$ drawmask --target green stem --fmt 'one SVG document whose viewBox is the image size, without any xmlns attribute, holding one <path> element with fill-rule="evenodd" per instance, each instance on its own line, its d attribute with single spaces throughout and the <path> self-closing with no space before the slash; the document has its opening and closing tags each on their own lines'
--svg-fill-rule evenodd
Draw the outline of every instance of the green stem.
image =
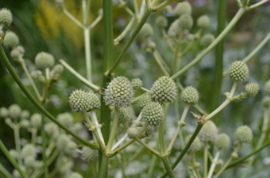
<svg viewBox="0 0 270 178">
<path fill-rule="evenodd" d="M 181 50 L 181 42 L 183 34 L 183 30 L 181 30 L 178 41 L 177 40 L 176 48 L 174 54 L 173 61 L 171 65 L 170 76 L 172 76 L 174 72 L 175 66 L 177 61 L 178 55 Z"/>
<path fill-rule="evenodd" d="M 15 122 L 13 127 L 14 131 L 14 136 L 16 149 L 17 153 L 21 153 L 20 138 L 20 131 L 19 133 L 20 128 L 19 123 L 18 125 L 17 121 L 15 121 L 16 123 Z M 18 163 L 21 167 L 23 165 L 22 163 L 22 159 L 20 155 L 18 158 Z"/>
<path fill-rule="evenodd" d="M 46 139 L 44 127 L 45 127 L 45 118 L 43 114 L 42 119 L 41 131 L 42 141 L 42 155 L 44 166 L 44 172 L 45 178 L 49 178 L 48 165 L 46 151 Z"/>
<path fill-rule="evenodd" d="M 207 178 L 212 178 L 213 173 L 215 169 L 215 167 L 217 163 L 220 153 L 220 150 L 218 151 L 217 152 L 211 165 L 211 167 L 208 175 Z"/>
<path fill-rule="evenodd" d="M 160 155 L 160 153 L 154 149 L 149 146 L 141 140 L 138 138 L 136 138 L 137 143 L 138 142 L 148 150 L 155 155 L 159 157 Z"/>
<path fill-rule="evenodd" d="M 114 39 L 114 43 L 115 45 L 119 44 L 119 43 L 126 35 L 132 27 L 135 22 L 135 17 L 132 17 L 128 24 L 119 36 Z"/>
<path fill-rule="evenodd" d="M 269 1 L 270 0 L 263 0 L 247 8 L 246 10 L 251 10 L 260 6 Z"/>
<path fill-rule="evenodd" d="M 99 174 L 98 178 L 105 178 L 108 170 L 107 171 L 108 166 L 109 158 L 104 155 L 102 157 L 101 165 L 99 169 Z"/>
<path fill-rule="evenodd" d="M 156 61 L 163 72 L 166 76 L 169 76 L 168 70 L 166 69 L 167 65 L 164 65 L 165 61 L 164 63 L 163 60 L 157 50 L 156 49 L 153 51 L 153 55 L 156 60 Z"/>
<path fill-rule="evenodd" d="M 204 178 L 207 178 L 208 170 L 208 143 L 205 143 L 204 148 Z"/>
<path fill-rule="evenodd" d="M 13 176 L 7 171 L 9 170 L 5 170 L 7 169 L 0 163 L 0 172 L 1 172 L 8 178 L 13 178 Z"/>
<path fill-rule="evenodd" d="M 157 156 L 153 155 L 152 158 L 151 162 L 150 167 L 147 174 L 147 178 L 152 178 L 153 176 L 153 174 L 155 167 L 157 159 Z"/>
<path fill-rule="evenodd" d="M 83 29 L 85 28 L 83 24 L 79 22 L 76 18 L 69 13 L 63 5 L 63 10 L 64 14 L 68 17 L 75 23 L 80 27 Z"/>
<path fill-rule="evenodd" d="M 115 107 L 114 114 L 112 129 L 110 135 L 109 140 L 107 146 L 107 151 L 110 152 L 112 147 L 113 142 L 115 137 L 118 125 L 119 115 L 120 114 L 119 109 Z"/>
<path fill-rule="evenodd" d="M 175 177 L 173 171 L 171 167 L 167 156 L 163 157 L 161 159 L 168 174 L 170 178 L 174 178 Z"/>
</svg>

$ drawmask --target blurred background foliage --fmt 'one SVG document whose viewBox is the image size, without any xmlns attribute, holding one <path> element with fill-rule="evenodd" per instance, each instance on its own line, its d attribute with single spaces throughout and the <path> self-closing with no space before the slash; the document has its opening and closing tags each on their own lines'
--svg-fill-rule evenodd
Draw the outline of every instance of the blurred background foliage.
<svg viewBox="0 0 270 178">
<path fill-rule="evenodd" d="M 55 5 L 54 0 L 0 0 L 0 8 L 6 7 L 12 11 L 15 20 L 9 29 L 17 34 L 20 39 L 20 44 L 24 47 L 26 51 L 25 55 L 30 71 L 34 69 L 34 59 L 36 54 L 41 51 L 50 52 L 57 59 L 63 59 L 77 71 L 84 76 L 86 75 L 85 66 L 83 32 L 80 28 L 64 15 Z M 242 59 L 251 52 L 270 30 L 270 5 L 264 5 L 264 6 L 246 13 L 237 24 L 225 39 L 224 52 L 224 66 L 226 70 L 233 61 Z M 231 103 L 216 119 L 220 128 L 220 132 L 226 132 L 232 137 L 236 127 L 242 124 L 250 125 L 254 132 L 255 138 L 252 146 L 246 146 L 240 154 L 250 153 L 251 147 L 255 145 L 260 134 L 262 113 L 261 101 L 263 96 L 262 90 L 257 96 Z M 138 39 L 131 47 L 125 56 L 123 61 L 115 71 L 115 75 L 124 75 L 131 79 L 137 77 L 142 79 L 145 87 L 150 89 L 154 80 L 163 75 L 162 74 L 152 55 L 141 48 L 142 41 Z M 202 61 L 183 75 L 180 79 L 184 86 L 191 85 L 197 87 L 200 94 L 200 105 L 209 112 L 212 89 L 214 74 L 215 54 L 214 56 L 214 49 L 211 53 L 204 57 Z M 52 103 L 48 106 L 48 110 L 55 115 L 65 111 L 70 111 L 68 100 L 69 93 L 75 88 L 84 88 L 85 86 L 69 72 L 66 69 L 60 81 L 50 90 Z M 12 78 L 5 69 L 2 63 L 0 63 L 0 79 L 1 83 L 0 88 L 0 106 L 9 107 L 12 103 L 16 103 L 33 113 L 38 111 L 36 109 L 22 93 Z M 264 84 L 269 78 L 270 56 L 269 58 L 270 44 L 269 41 L 262 50 L 253 58 L 248 63 L 250 70 L 249 81 L 258 83 L 262 89 Z M 103 47 L 103 27 L 101 21 L 91 32 L 91 40 L 93 67 L 93 82 L 101 86 Z M 196 19 L 201 15 L 206 14 L 210 17 L 211 21 L 210 29 L 204 32 L 215 34 L 217 23 L 217 0 L 192 0 L 193 10 L 192 16 Z M 159 29 L 154 25 L 154 21 L 157 16 L 161 14 L 165 15 L 171 23 L 177 17 L 163 11 L 153 13 L 148 21 L 154 27 L 154 35 L 151 39 L 155 42 L 160 53 L 167 63 L 172 62 L 173 55 L 162 37 Z M 113 0 L 115 5 L 113 9 L 114 33 L 115 37 L 119 35 L 130 19 L 129 15 L 117 5 L 119 1 Z M 64 4 L 70 13 L 82 22 L 82 16 L 81 1 L 71 0 L 65 0 Z M 9 147 L 14 147 L 13 134 L 9 127 L 4 127 L 4 120 L 1 120 L 0 139 Z M 257 166 L 258 177 L 265 177 L 262 175 L 269 173 L 262 164 L 264 164 L 262 160 L 270 150 L 269 148 L 261 152 Z M 89 18 L 91 23 L 98 15 L 98 10 L 102 7 L 102 2 L 96 0 L 91 2 Z M 235 0 L 227 0 L 227 22 L 231 20 L 238 8 Z M 182 66 L 191 61 L 198 53 L 201 48 L 199 44 L 196 44 L 191 51 L 182 61 Z M 227 76 L 223 79 L 222 91 L 220 95 L 222 102 L 224 99 L 223 93 L 230 89 L 232 82 Z M 29 83 L 21 68 L 13 61 L 11 61 L 27 87 L 31 90 Z M 115 47 L 113 59 L 117 57 L 127 40 L 129 35 Z M 195 120 L 189 115 L 187 119 L 188 124 L 195 125 Z M 169 110 L 169 118 L 174 116 L 173 106 Z M 238 91 L 244 91 L 244 84 L 240 84 Z M 128 6 L 133 9 L 131 1 L 127 0 Z M 235 172 L 231 171 L 232 176 L 236 178 Z M 77 121 L 82 119 L 76 116 Z M 196 27 L 191 31 L 196 32 Z M 30 135 L 22 135 L 27 138 Z M 251 4 L 256 1 L 251 0 Z M 172 7 L 176 4 L 172 2 Z M 183 105 L 180 105 L 182 111 Z"/>
</svg>

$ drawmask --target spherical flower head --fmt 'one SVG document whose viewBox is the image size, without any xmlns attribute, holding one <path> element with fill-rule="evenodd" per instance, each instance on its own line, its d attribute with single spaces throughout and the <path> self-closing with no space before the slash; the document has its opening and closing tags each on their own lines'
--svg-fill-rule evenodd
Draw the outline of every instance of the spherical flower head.
<svg viewBox="0 0 270 178">
<path fill-rule="evenodd" d="M 8 117 L 9 113 L 8 109 L 4 107 L 1 107 L 0 110 L 0 117 L 4 118 Z"/>
<path fill-rule="evenodd" d="M 123 123 L 129 120 L 130 118 L 128 110 L 125 108 L 120 108 L 119 121 L 118 120 L 119 124 L 122 123 Z"/>
<path fill-rule="evenodd" d="M 52 70 L 54 72 L 58 74 L 62 74 L 64 70 L 64 67 L 60 64 L 58 64 L 54 66 Z"/>
<path fill-rule="evenodd" d="M 169 37 L 174 37 L 178 36 L 181 30 L 179 26 L 179 19 L 176 19 L 170 26 L 168 30 L 168 32 L 167 32 Z"/>
<path fill-rule="evenodd" d="M 59 121 L 60 122 L 67 127 L 69 127 L 73 125 L 74 118 L 73 117 L 70 113 L 66 112 L 67 113 L 62 113 L 57 116 L 57 118 Z"/>
<path fill-rule="evenodd" d="M 243 82 L 247 80 L 249 72 L 248 66 L 243 62 L 241 61 L 236 61 L 232 63 L 229 69 L 229 74 L 230 78 L 238 82 Z"/>
<path fill-rule="evenodd" d="M 50 135 L 52 135 L 58 132 L 58 127 L 55 123 L 51 122 L 50 122 L 46 124 L 45 127 L 45 132 Z"/>
<path fill-rule="evenodd" d="M 191 15 L 185 14 L 183 15 L 181 15 L 179 19 L 179 23 L 178 24 L 181 29 L 187 29 L 187 30 L 191 29 L 191 28 L 193 25 L 193 17 L 192 19 Z"/>
<path fill-rule="evenodd" d="M 22 154 L 23 158 L 30 157 L 35 157 L 36 155 L 36 149 L 34 145 L 30 144 L 26 144 L 23 148 L 22 150 Z"/>
<path fill-rule="evenodd" d="M 21 54 L 16 48 L 14 49 L 10 52 L 10 56 L 15 59 L 20 57 Z"/>
<path fill-rule="evenodd" d="M 130 103 L 133 97 L 134 93 L 134 91 L 130 81 L 125 77 L 116 77 L 118 78 L 114 78 L 109 84 L 105 90 L 105 94 L 104 99 L 107 105 L 108 104 L 117 107 L 117 108 L 126 107 L 130 106 Z"/>
<path fill-rule="evenodd" d="M 5 47 L 10 48 L 17 46 L 19 43 L 19 39 L 17 35 L 13 32 L 10 31 L 6 33 L 3 43 L 4 43 Z"/>
<path fill-rule="evenodd" d="M 230 146 L 230 139 L 228 135 L 224 133 L 221 134 L 220 133 L 214 143 L 214 144 L 219 150 L 226 149 Z"/>
<path fill-rule="evenodd" d="M 30 116 L 30 112 L 26 110 L 23 110 L 20 115 L 20 118 L 23 119 L 28 119 Z"/>
<path fill-rule="evenodd" d="M 201 38 L 200 42 L 203 47 L 208 47 L 215 39 L 215 37 L 211 34 L 207 34 L 205 35 Z"/>
<path fill-rule="evenodd" d="M 82 123 L 78 122 L 77 122 L 73 124 L 73 128 L 75 132 L 79 132 L 83 127 Z"/>
<path fill-rule="evenodd" d="M 262 101 L 262 103 L 265 108 L 269 108 L 270 100 L 270 96 L 265 96 Z"/>
<path fill-rule="evenodd" d="M 189 86 L 185 88 L 181 93 L 181 100 L 185 103 L 190 105 L 194 105 L 198 103 L 199 98 L 199 94 L 196 88 L 192 87 L 193 86 Z"/>
<path fill-rule="evenodd" d="M 134 90 L 140 89 L 143 85 L 143 84 L 141 80 L 142 79 L 136 78 L 138 79 L 133 79 L 131 82 L 131 84 Z"/>
<path fill-rule="evenodd" d="M 57 148 L 61 151 L 64 151 L 66 148 L 69 142 L 69 137 L 68 136 L 64 134 L 60 134 L 57 138 L 57 143 L 56 144 Z"/>
<path fill-rule="evenodd" d="M 177 90 L 175 82 L 170 78 L 166 76 L 160 78 L 156 81 L 155 81 L 151 89 L 151 92 L 150 92 L 152 100 L 156 102 L 158 102 L 162 104 L 167 103 L 173 103 L 176 98 Z"/>
<path fill-rule="evenodd" d="M 146 23 L 145 23 L 141 30 L 140 29 L 139 36 L 144 39 L 149 37 L 153 35 L 153 30 L 150 24 Z"/>
<path fill-rule="evenodd" d="M 21 127 L 25 128 L 29 128 L 30 124 L 29 120 L 23 119 L 25 120 L 21 120 L 20 123 Z"/>
<path fill-rule="evenodd" d="M 209 120 L 211 121 L 206 122 L 203 126 L 199 134 L 199 137 L 201 141 L 206 142 L 214 142 L 216 139 L 218 135 L 218 130 L 216 126 L 213 121 Z"/>
<path fill-rule="evenodd" d="M 264 90 L 266 95 L 270 95 L 270 80 L 269 80 L 265 83 Z"/>
<path fill-rule="evenodd" d="M 152 99 L 150 94 L 148 93 L 146 93 L 142 95 L 138 102 L 139 107 L 142 109 L 148 104 L 153 101 L 152 100 Z"/>
<path fill-rule="evenodd" d="M 87 160 L 88 161 L 97 161 L 99 156 L 98 150 L 95 150 L 88 147 L 83 147 L 82 150 L 82 155 L 83 159 Z"/>
<path fill-rule="evenodd" d="M 0 11 L 0 24 L 5 26 L 9 26 L 12 22 L 13 18 L 12 19 L 12 14 L 10 10 L 5 8 L 2 8 Z"/>
<path fill-rule="evenodd" d="M 201 142 L 198 137 L 196 137 L 190 147 L 188 151 L 192 153 L 196 152 L 200 150 L 202 145 Z M 190 139 L 192 135 L 188 135 L 190 136 L 187 136 L 185 141 L 187 144 Z"/>
<path fill-rule="evenodd" d="M 75 151 L 77 147 L 77 144 L 75 142 L 71 141 L 69 141 L 65 150 L 65 153 L 69 155 L 72 155 Z"/>
<path fill-rule="evenodd" d="M 47 68 L 51 68 L 54 64 L 54 57 L 50 54 L 45 52 L 41 52 L 37 54 L 35 58 L 35 64 L 38 69 L 43 70 Z"/>
<path fill-rule="evenodd" d="M 21 109 L 19 105 L 15 104 L 14 104 L 10 106 L 9 109 L 9 115 L 12 119 L 16 119 L 19 118 L 21 111 Z"/>
<path fill-rule="evenodd" d="M 75 172 L 71 173 L 70 177 L 68 178 L 84 178 L 78 173 Z"/>
<path fill-rule="evenodd" d="M 252 130 L 247 126 L 241 126 L 236 130 L 235 137 L 236 141 L 238 141 L 240 143 L 247 143 L 247 144 L 251 143 L 253 136 Z"/>
<path fill-rule="evenodd" d="M 197 26 L 204 29 L 208 27 L 209 27 L 210 21 L 208 16 L 204 15 L 203 15 L 199 17 L 197 21 Z"/>
<path fill-rule="evenodd" d="M 194 41 L 195 37 L 196 36 L 192 34 L 188 34 L 186 39 L 189 43 L 190 42 Z"/>
<path fill-rule="evenodd" d="M 24 54 L 25 50 L 22 46 L 16 46 L 18 47 L 14 48 L 20 52 L 20 54 Z"/>
<path fill-rule="evenodd" d="M 40 71 L 33 71 L 30 73 L 31 77 L 35 80 L 39 78 L 38 77 L 41 75 Z"/>
<path fill-rule="evenodd" d="M 31 121 L 32 126 L 35 128 L 37 128 L 41 126 L 42 118 L 41 114 L 37 113 L 36 113 L 32 115 L 30 119 Z"/>
<path fill-rule="evenodd" d="M 10 152 L 9 153 L 12 158 L 16 160 L 16 158 L 17 160 L 19 155 L 18 152 L 16 150 L 12 149 L 8 151 Z"/>
<path fill-rule="evenodd" d="M 258 94 L 259 90 L 259 87 L 257 83 L 249 83 L 245 85 L 245 90 L 250 96 L 254 96 Z"/>
<path fill-rule="evenodd" d="M 159 103 L 155 102 L 151 102 L 144 107 L 142 111 L 142 120 L 146 122 L 148 124 L 152 126 L 158 126 L 162 121 L 164 117 L 164 110 L 162 106 Z"/>
<path fill-rule="evenodd" d="M 31 156 L 27 157 L 24 159 L 25 166 L 30 168 L 34 167 L 35 162 L 35 158 Z"/>
<path fill-rule="evenodd" d="M 168 21 L 166 17 L 159 15 L 161 16 L 159 16 L 156 18 L 155 23 L 158 27 L 162 29 L 167 27 L 168 25 Z"/>
<path fill-rule="evenodd" d="M 191 7 L 190 3 L 185 1 L 186 2 L 182 2 L 178 3 L 174 9 L 174 14 L 178 15 L 179 16 L 186 14 L 191 15 L 192 11 L 192 7 Z"/>
<path fill-rule="evenodd" d="M 137 128 L 135 127 L 130 127 L 127 131 L 128 136 L 130 139 L 135 138 L 138 134 L 139 132 Z"/>
<path fill-rule="evenodd" d="M 71 94 L 69 98 L 69 102 L 71 107 L 74 112 L 91 111 L 97 109 L 99 109 L 101 105 L 98 96 L 92 92 L 86 92 L 82 90 L 74 90 Z"/>
</svg>

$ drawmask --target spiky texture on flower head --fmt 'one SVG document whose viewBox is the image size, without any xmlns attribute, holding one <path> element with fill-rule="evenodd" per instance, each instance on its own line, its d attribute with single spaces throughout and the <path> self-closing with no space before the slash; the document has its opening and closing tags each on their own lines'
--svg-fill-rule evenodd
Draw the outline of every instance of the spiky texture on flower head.
<svg viewBox="0 0 270 178">
<path fill-rule="evenodd" d="M 195 152 L 199 151 L 200 150 L 202 145 L 201 142 L 198 137 L 196 137 L 190 147 L 188 151 L 192 153 Z M 190 139 L 192 135 L 190 135 L 186 137 L 185 141 L 187 144 Z"/>
<path fill-rule="evenodd" d="M 63 134 L 62 134 L 58 136 L 56 146 L 57 144 L 57 148 L 61 151 L 64 151 L 66 148 L 69 142 L 69 137 L 67 135 Z"/>
<path fill-rule="evenodd" d="M 12 19 L 12 14 L 10 10 L 5 8 L 2 8 L 0 11 L 0 24 L 5 26 L 9 26 L 12 22 L 13 18 Z"/>
<path fill-rule="evenodd" d="M 201 28 L 207 28 L 209 26 L 210 22 L 209 17 L 205 15 L 203 15 L 199 17 L 197 21 L 197 26 Z"/>
<path fill-rule="evenodd" d="M 224 133 L 220 134 L 219 134 L 215 142 L 214 143 L 214 144 L 219 150 L 226 149 L 230 146 L 230 139 L 228 135 Z"/>
<path fill-rule="evenodd" d="M 83 178 L 79 173 L 75 172 L 71 173 L 71 174 L 69 178 Z"/>
<path fill-rule="evenodd" d="M 131 84 L 134 90 L 140 89 L 143 85 L 142 81 L 140 80 L 142 79 L 137 78 L 136 79 L 132 79 Z"/>
<path fill-rule="evenodd" d="M 162 104 L 167 103 L 173 103 L 176 98 L 177 89 L 176 86 L 175 82 L 170 78 L 166 76 L 164 76 L 155 81 L 152 87 L 150 94 L 153 101 L 158 102 Z"/>
<path fill-rule="evenodd" d="M 62 113 L 57 116 L 57 118 L 61 123 L 67 127 L 68 127 L 72 126 L 74 119 L 72 115 L 70 113 L 66 112 L 64 113 Z"/>
<path fill-rule="evenodd" d="M 157 17 L 155 21 L 156 25 L 160 28 L 162 28 L 160 29 L 164 28 L 168 26 L 168 22 L 167 18 L 161 15 Z"/>
<path fill-rule="evenodd" d="M 251 143 L 253 136 L 252 130 L 247 126 L 241 126 L 236 130 L 235 137 L 236 141 L 238 141 L 240 143 L 249 143 L 247 144 Z"/>
<path fill-rule="evenodd" d="M 270 103 L 270 96 L 265 96 L 262 101 L 263 106 L 266 108 L 268 108 Z"/>
<path fill-rule="evenodd" d="M 179 19 L 179 23 L 178 24 L 181 29 L 187 29 L 187 30 L 191 29 L 191 28 L 193 25 L 193 19 L 190 15 L 186 14 L 182 15 L 181 15 Z"/>
<path fill-rule="evenodd" d="M 201 141 L 206 142 L 214 142 L 216 139 L 218 135 L 218 130 L 216 126 L 213 121 L 209 120 L 211 121 L 206 122 L 203 126 L 199 134 L 199 137 Z"/>
<path fill-rule="evenodd" d="M 36 113 L 32 115 L 30 119 L 31 121 L 32 126 L 35 128 L 36 128 L 40 127 L 42 119 L 42 118 L 41 114 L 37 113 Z"/>
<path fill-rule="evenodd" d="M 192 8 L 189 2 L 185 1 L 186 2 L 179 2 L 174 9 L 174 14 L 178 15 L 179 16 L 183 15 L 184 14 L 188 14 L 189 16 L 192 12 Z"/>
<path fill-rule="evenodd" d="M 64 67 L 60 64 L 58 64 L 54 66 L 52 70 L 54 72 L 60 74 L 62 74 L 64 70 Z"/>
<path fill-rule="evenodd" d="M 17 35 L 13 32 L 10 31 L 6 33 L 4 40 L 4 42 L 3 42 L 5 46 L 9 48 L 17 46 L 19 43 L 19 39 Z"/>
<path fill-rule="evenodd" d="M 136 127 L 130 127 L 127 131 L 128 137 L 131 139 L 136 137 L 137 136 L 139 131 L 138 130 Z"/>
<path fill-rule="evenodd" d="M 10 52 L 10 56 L 15 59 L 20 57 L 21 54 L 16 48 L 14 49 Z"/>
<path fill-rule="evenodd" d="M 88 161 L 97 161 L 99 155 L 98 150 L 95 150 L 88 147 L 83 147 L 82 150 L 82 155 L 83 159 L 87 160 Z"/>
<path fill-rule="evenodd" d="M 179 26 L 179 19 L 176 19 L 170 26 L 168 30 L 168 32 L 167 32 L 169 37 L 174 37 L 178 36 L 181 30 Z"/>
<path fill-rule="evenodd" d="M 232 63 L 229 69 L 229 74 L 230 78 L 238 82 L 243 82 L 247 80 L 249 72 L 248 66 L 243 62 L 241 61 L 236 61 Z"/>
<path fill-rule="evenodd" d="M 257 83 L 249 83 L 245 85 L 245 90 L 250 96 L 254 96 L 258 94 L 259 90 L 259 87 Z"/>
<path fill-rule="evenodd" d="M 199 94 L 196 88 L 192 87 L 193 86 L 189 86 L 185 88 L 181 93 L 181 99 L 184 103 L 188 104 L 193 105 L 197 104 L 199 99 Z"/>
<path fill-rule="evenodd" d="M 69 102 L 71 107 L 74 112 L 91 111 L 97 109 L 99 109 L 101 105 L 98 96 L 92 92 L 86 92 L 82 90 L 74 90 L 71 94 L 69 98 Z"/>
<path fill-rule="evenodd" d="M 150 94 L 149 93 L 145 93 L 145 94 L 141 96 L 140 101 L 139 99 L 138 103 L 140 107 L 140 108 L 144 108 L 148 103 L 152 102 L 152 99 Z"/>
<path fill-rule="evenodd" d="M 9 114 L 9 110 L 7 108 L 3 107 L 1 107 L 0 110 L 0 117 L 6 118 L 6 116 L 7 118 Z"/>
<path fill-rule="evenodd" d="M 35 58 L 35 64 L 38 69 L 43 70 L 47 68 L 51 68 L 54 64 L 54 57 L 50 54 L 45 52 L 41 52 L 37 54 Z"/>
<path fill-rule="evenodd" d="M 106 91 L 105 89 L 105 94 L 104 99 L 107 105 L 108 104 L 117 107 L 117 108 L 126 107 L 130 106 L 130 103 L 133 97 L 134 93 L 131 83 L 126 77 L 117 77 L 112 80 L 107 87 Z"/>
<path fill-rule="evenodd" d="M 205 35 L 201 38 L 200 42 L 203 47 L 208 47 L 215 39 L 215 37 L 211 34 L 207 34 Z"/>
<path fill-rule="evenodd" d="M 58 127 L 55 123 L 51 122 L 50 122 L 46 124 L 45 127 L 45 132 L 50 135 L 52 135 L 58 132 Z"/>
<path fill-rule="evenodd" d="M 142 120 L 149 124 L 149 125 L 154 126 L 158 126 L 163 119 L 164 117 L 164 110 L 162 106 L 159 103 L 155 102 L 151 102 L 144 107 L 142 111 Z"/>
<path fill-rule="evenodd" d="M 32 144 L 27 144 L 23 147 L 22 151 L 22 154 L 23 158 L 30 157 L 35 157 L 36 155 L 36 149 L 34 145 Z"/>
<path fill-rule="evenodd" d="M 142 28 L 139 33 L 140 37 L 144 39 L 145 38 L 147 38 L 153 35 L 153 30 L 150 24 L 147 23 L 146 22 Z"/>
<path fill-rule="evenodd" d="M 9 109 L 9 115 L 12 119 L 16 119 L 20 116 L 21 110 L 20 106 L 16 104 L 14 104 L 10 106 Z"/>
<path fill-rule="evenodd" d="M 127 121 L 130 119 L 128 110 L 127 109 L 122 107 L 121 109 L 120 107 L 119 121 L 118 120 L 119 124 Z"/>
<path fill-rule="evenodd" d="M 31 156 L 29 157 L 24 158 L 24 162 L 26 167 L 30 168 L 34 167 L 35 162 L 35 158 Z"/>
<path fill-rule="evenodd" d="M 20 115 L 20 118 L 23 119 L 28 119 L 30 116 L 30 112 L 26 110 L 23 110 Z"/>
<path fill-rule="evenodd" d="M 269 80 L 265 83 L 264 90 L 266 95 L 270 95 L 270 80 Z"/>
</svg>

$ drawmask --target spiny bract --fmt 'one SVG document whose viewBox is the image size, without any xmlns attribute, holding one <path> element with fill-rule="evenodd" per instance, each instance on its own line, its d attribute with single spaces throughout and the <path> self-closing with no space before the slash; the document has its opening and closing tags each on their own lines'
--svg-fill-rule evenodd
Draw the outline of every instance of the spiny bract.
<svg viewBox="0 0 270 178">
<path fill-rule="evenodd" d="M 216 139 L 218 135 L 218 130 L 216 126 L 213 121 L 209 120 L 211 121 L 206 122 L 203 126 L 200 132 L 199 133 L 199 137 L 201 141 L 206 142 L 214 142 Z"/>
<path fill-rule="evenodd" d="M 35 64 L 38 69 L 43 70 L 47 68 L 51 68 L 54 64 L 54 57 L 50 54 L 45 52 L 41 52 L 37 54 L 35 58 Z"/>
<path fill-rule="evenodd" d="M 229 74 L 230 78 L 238 82 L 243 82 L 247 80 L 249 72 L 248 66 L 243 62 L 241 61 L 236 61 L 232 63 L 229 69 Z"/>
<path fill-rule="evenodd" d="M 0 10 L 0 24 L 2 24 L 8 26 L 12 23 L 13 17 L 12 19 L 12 14 L 9 9 L 4 8 Z"/>
<path fill-rule="evenodd" d="M 241 126 L 236 130 L 235 137 L 236 141 L 240 142 L 241 143 L 249 143 L 247 144 L 251 143 L 253 136 L 252 130 L 247 126 Z"/>
<path fill-rule="evenodd" d="M 254 96 L 258 94 L 259 90 L 259 87 L 257 83 L 249 83 L 245 85 L 245 90 L 250 96 Z"/>
<path fill-rule="evenodd" d="M 82 149 L 82 155 L 83 159 L 87 160 L 88 161 L 97 161 L 98 157 L 99 153 L 98 155 L 98 150 L 90 149 L 92 148 L 86 147 L 84 146 Z"/>
<path fill-rule="evenodd" d="M 193 86 L 189 86 L 185 88 L 181 93 L 181 99 L 184 103 L 188 104 L 193 105 L 197 104 L 199 99 L 199 94 L 196 88 L 192 87 Z"/>
<path fill-rule="evenodd" d="M 215 142 L 214 143 L 214 144 L 219 150 L 226 149 L 230 146 L 230 139 L 228 135 L 224 133 L 220 134 L 219 134 Z"/>
<path fill-rule="evenodd" d="M 154 126 L 158 126 L 162 121 L 164 117 L 164 112 L 163 108 L 159 103 L 155 102 L 151 102 L 144 107 L 142 111 L 142 120 L 148 123 L 149 125 Z"/>
</svg>

